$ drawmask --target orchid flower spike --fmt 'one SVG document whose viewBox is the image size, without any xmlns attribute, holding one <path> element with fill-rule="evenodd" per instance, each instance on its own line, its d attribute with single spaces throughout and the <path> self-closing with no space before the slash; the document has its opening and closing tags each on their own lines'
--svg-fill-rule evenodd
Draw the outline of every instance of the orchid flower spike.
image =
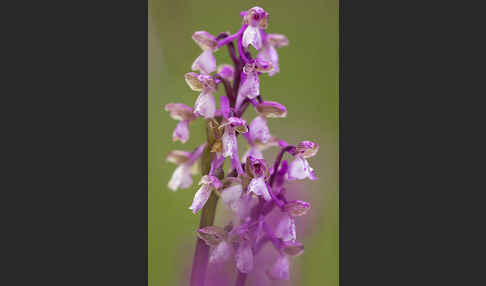
<svg viewBox="0 0 486 286">
<path fill-rule="evenodd" d="M 164 108 L 178 123 L 172 134 L 172 140 L 186 143 L 189 139 L 189 123 L 199 119 L 205 119 L 207 142 L 196 148 L 193 152 L 174 150 L 168 153 L 166 160 L 177 165 L 168 183 L 168 187 L 173 191 L 192 187 L 196 168 L 203 174 L 189 208 L 194 215 L 201 211 L 201 227 L 197 231 L 198 237 L 190 286 L 195 286 L 205 281 L 212 285 L 228 285 L 227 281 L 235 279 L 226 279 L 224 284 L 209 281 L 211 275 L 205 276 L 208 271 L 227 267 L 207 267 L 208 263 L 216 264 L 229 263 L 238 271 L 237 285 L 243 285 L 245 274 L 263 275 L 262 279 L 288 280 L 290 276 L 290 258 L 303 254 L 304 246 L 297 241 L 296 220 L 303 221 L 311 206 L 309 202 L 297 199 L 288 200 L 288 193 L 296 191 L 292 184 L 287 184 L 290 180 L 317 179 L 307 160 L 317 154 L 319 148 L 318 144 L 310 141 L 303 141 L 295 147 L 271 134 L 267 122 L 268 118 L 286 118 L 288 108 L 276 101 L 264 100 L 260 92 L 260 75 L 265 73 L 271 76 L 279 72 L 279 59 L 276 49 L 288 45 L 288 39 L 282 34 L 266 34 L 269 14 L 262 7 L 254 7 L 241 13 L 242 25 L 236 33 L 223 32 L 215 36 L 206 31 L 196 31 L 191 37 L 203 51 L 191 65 L 192 71 L 185 74 L 184 78 L 191 90 L 199 92 L 192 107 L 179 103 L 168 103 Z M 228 224 L 224 227 L 211 225 L 216 211 L 215 204 L 206 204 L 211 196 L 218 196 L 231 216 Z M 217 66 L 214 52 L 226 45 L 233 65 L 224 64 Z M 272 163 L 266 160 L 262 152 L 269 147 L 276 147 L 280 150 Z M 243 115 L 248 108 L 254 108 L 258 115 L 248 124 Z M 238 136 L 243 137 L 248 146 L 240 162 Z M 267 255 L 269 250 L 277 253 L 276 260 L 263 262 L 258 255 Z M 224 87 L 224 94 L 220 96 L 218 109 L 214 95 L 220 84 Z M 283 159 L 285 152 L 294 157 L 292 162 Z M 231 166 L 224 166 L 226 158 L 230 159 Z M 256 58 L 252 53 L 251 44 L 257 51 Z M 274 247 L 263 247 L 268 243 Z M 255 268 L 264 270 L 254 272 Z"/>
</svg>

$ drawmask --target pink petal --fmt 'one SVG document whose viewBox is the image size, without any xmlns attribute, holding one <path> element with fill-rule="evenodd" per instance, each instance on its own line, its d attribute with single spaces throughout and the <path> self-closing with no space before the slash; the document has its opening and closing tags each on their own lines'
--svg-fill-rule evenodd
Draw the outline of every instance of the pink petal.
<svg viewBox="0 0 486 286">
<path fill-rule="evenodd" d="M 219 66 L 217 72 L 225 79 L 231 81 L 233 80 L 234 70 L 233 66 L 226 64 L 224 64 Z"/>
<path fill-rule="evenodd" d="M 250 245 L 246 243 L 244 244 L 239 246 L 236 253 L 236 266 L 239 271 L 243 273 L 249 273 L 252 271 L 253 267 L 253 253 Z"/>
<path fill-rule="evenodd" d="M 192 205 L 188 208 L 195 214 L 202 208 L 203 208 L 205 204 L 209 198 L 211 194 L 211 189 L 210 185 L 203 185 L 196 193 L 194 197 Z"/>
<path fill-rule="evenodd" d="M 259 79 L 257 73 L 253 72 L 246 74 L 242 73 L 244 79 L 239 89 L 239 95 L 252 99 L 258 96 L 260 92 L 259 91 Z"/>
<path fill-rule="evenodd" d="M 253 146 L 249 148 L 244 155 L 243 155 L 241 160 L 244 162 L 247 160 L 248 156 L 251 156 L 258 159 L 263 159 L 263 155 L 261 151 L 256 147 Z"/>
<path fill-rule="evenodd" d="M 210 257 L 209 260 L 210 263 L 223 263 L 231 259 L 231 258 L 233 254 L 233 249 L 229 243 L 224 240 L 216 246 L 212 252 Z"/>
<path fill-rule="evenodd" d="M 184 120 L 179 122 L 173 132 L 173 140 L 174 142 L 179 140 L 180 141 L 183 143 L 186 143 L 189 138 L 190 131 L 189 130 L 188 121 L 186 120 Z"/>
<path fill-rule="evenodd" d="M 271 280 L 289 280 L 290 277 L 289 272 L 289 261 L 287 256 L 282 256 L 278 258 L 276 262 L 273 266 L 271 270 L 267 272 L 267 274 Z"/>
<path fill-rule="evenodd" d="M 238 155 L 237 150 L 238 152 L 237 140 L 234 129 L 230 126 L 226 126 L 222 138 L 221 137 L 222 142 L 223 156 L 226 157 L 232 157 L 236 154 L 237 157 Z"/>
<path fill-rule="evenodd" d="M 275 236 L 282 239 L 285 242 L 295 242 L 296 240 L 296 233 L 295 222 L 293 218 L 289 216 L 285 216 L 285 217 L 281 219 L 275 230 Z"/>
<path fill-rule="evenodd" d="M 213 95 L 212 92 L 207 92 L 203 91 L 198 97 L 195 103 L 194 112 L 195 114 L 203 116 L 205 118 L 211 118 L 215 116 L 216 110 L 216 103 Z"/>
<path fill-rule="evenodd" d="M 258 140 L 262 143 L 267 143 L 271 138 L 270 132 L 265 118 L 261 116 L 258 116 L 250 123 L 249 130 L 250 137 L 252 141 Z"/>
<path fill-rule="evenodd" d="M 189 166 L 185 164 L 178 166 L 175 170 L 168 184 L 169 190 L 170 188 L 173 192 L 181 188 L 184 189 L 189 188 L 192 184 L 193 182 Z"/>
<path fill-rule="evenodd" d="M 233 185 L 227 188 L 223 189 L 222 194 L 221 192 L 221 197 L 224 203 L 228 209 L 233 210 L 236 206 L 235 201 L 236 203 L 239 199 L 240 200 L 242 192 L 242 185 L 240 184 L 236 184 L 238 185 Z"/>
<path fill-rule="evenodd" d="M 289 178 L 290 180 L 294 180 L 296 179 L 300 180 L 308 178 L 312 180 L 316 179 L 313 168 L 311 167 L 306 159 L 301 157 L 297 157 L 290 163 L 289 170 L 289 174 L 288 172 Z"/>
<path fill-rule="evenodd" d="M 220 96 L 220 106 L 221 114 L 222 114 L 224 118 L 226 118 L 230 117 L 230 105 L 229 100 L 227 96 Z"/>
<path fill-rule="evenodd" d="M 263 59 L 268 61 L 272 64 L 273 68 L 272 70 L 268 72 L 268 75 L 271 76 L 275 75 L 276 73 L 280 72 L 279 67 L 279 61 L 277 52 L 275 48 L 271 45 L 267 45 L 258 53 L 257 58 Z"/>
<path fill-rule="evenodd" d="M 211 50 L 205 50 L 194 62 L 192 66 L 192 70 L 194 71 L 199 70 L 203 74 L 209 74 L 212 72 L 216 71 L 216 60 Z"/>
</svg>

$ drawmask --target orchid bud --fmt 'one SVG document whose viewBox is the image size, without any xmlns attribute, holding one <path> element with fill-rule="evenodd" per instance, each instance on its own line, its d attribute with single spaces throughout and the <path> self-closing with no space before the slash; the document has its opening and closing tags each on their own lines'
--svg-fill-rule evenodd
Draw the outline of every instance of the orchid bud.
<svg viewBox="0 0 486 286">
<path fill-rule="evenodd" d="M 180 165 L 188 161 L 190 157 L 191 153 L 186 151 L 177 150 L 173 150 L 169 152 L 166 158 L 166 161 L 169 162 Z"/>
<path fill-rule="evenodd" d="M 307 202 L 299 200 L 294 200 L 288 202 L 284 205 L 283 210 L 292 216 L 300 216 L 305 215 L 310 208 L 310 204 Z"/>
<path fill-rule="evenodd" d="M 296 148 L 296 155 L 300 156 L 304 158 L 309 158 L 314 156 L 317 154 L 319 147 L 319 145 L 318 144 L 311 141 L 302 141 Z"/>
<path fill-rule="evenodd" d="M 197 233 L 198 237 L 204 241 L 208 246 L 214 247 L 216 246 L 227 237 L 227 233 L 223 228 L 216 226 L 208 226 L 198 230 Z"/>
<path fill-rule="evenodd" d="M 285 35 L 279 34 L 268 34 L 267 36 L 267 40 L 271 46 L 278 48 L 285 46 L 287 46 L 289 43 L 288 39 Z"/>
<path fill-rule="evenodd" d="M 256 108 L 257 112 L 258 112 L 266 117 L 271 118 L 282 118 L 287 116 L 287 110 L 284 106 L 277 102 L 269 101 L 265 101 L 263 102 L 258 104 Z"/>
<path fill-rule="evenodd" d="M 288 242 L 284 243 L 284 245 L 283 249 L 284 253 L 290 256 L 297 256 L 301 255 L 304 251 L 304 246 L 302 243 L 295 241 L 297 242 Z"/>
<path fill-rule="evenodd" d="M 193 34 L 192 39 L 204 50 L 209 50 L 213 51 L 217 49 L 217 41 L 215 37 L 209 33 L 205 31 L 198 31 Z"/>
</svg>

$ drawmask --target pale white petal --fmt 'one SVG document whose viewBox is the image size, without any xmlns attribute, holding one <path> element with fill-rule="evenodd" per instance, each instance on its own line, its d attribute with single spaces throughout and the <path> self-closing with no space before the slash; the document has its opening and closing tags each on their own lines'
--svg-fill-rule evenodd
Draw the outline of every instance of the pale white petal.
<svg viewBox="0 0 486 286">
<path fill-rule="evenodd" d="M 189 130 L 189 125 L 187 120 L 184 120 L 179 122 L 173 132 L 173 141 L 179 141 L 183 143 L 186 143 L 189 138 L 190 131 Z"/>
<path fill-rule="evenodd" d="M 282 239 L 285 242 L 295 242 L 296 240 L 296 233 L 295 222 L 293 218 L 289 216 L 285 216 L 285 217 L 281 219 L 277 226 L 275 230 L 275 236 Z"/>
<path fill-rule="evenodd" d="M 277 259 L 277 260 L 270 271 L 268 272 L 267 273 L 270 279 L 275 280 L 289 280 L 290 275 L 288 274 L 290 273 L 289 268 L 289 260 L 287 256 L 282 256 Z"/>
<path fill-rule="evenodd" d="M 271 138 L 270 132 L 267 123 L 266 119 L 262 116 L 258 116 L 254 118 L 250 124 L 249 129 L 249 134 L 252 141 L 258 140 L 262 143 L 267 143 Z"/>
<path fill-rule="evenodd" d="M 196 193 L 194 197 L 192 205 L 188 208 L 195 214 L 202 208 L 203 208 L 205 204 L 209 198 L 211 194 L 211 187 L 209 184 L 205 184 L 201 186 L 201 187 Z"/>
<path fill-rule="evenodd" d="M 242 244 L 244 245 L 240 245 L 236 253 L 236 265 L 238 270 L 243 273 L 250 273 L 253 269 L 253 253 L 250 245 L 248 244 Z"/>
<path fill-rule="evenodd" d="M 248 187 L 249 191 L 254 193 L 259 196 L 263 196 L 264 199 L 268 201 L 268 200 L 272 200 L 268 189 L 265 182 L 264 177 L 258 177 L 252 179 Z"/>
<path fill-rule="evenodd" d="M 203 91 L 198 97 L 195 103 L 194 110 L 195 113 L 204 117 L 205 118 L 211 118 L 215 116 L 216 110 L 216 103 L 213 95 L 212 92 L 205 92 Z"/>
<path fill-rule="evenodd" d="M 237 139 L 235 133 L 235 132 L 232 127 L 228 126 L 226 126 L 223 135 L 221 139 L 222 143 L 223 155 L 225 157 L 232 157 L 236 152 L 236 156 L 237 154 L 238 147 L 237 146 Z"/>
<path fill-rule="evenodd" d="M 195 71 L 198 70 L 203 74 L 209 74 L 212 72 L 216 71 L 216 60 L 211 50 L 206 50 L 201 53 L 201 54 L 194 62 L 191 69 Z"/>
<path fill-rule="evenodd" d="M 262 40 L 260 32 L 258 27 L 254 27 L 250 25 L 245 30 L 243 34 L 242 40 L 242 44 L 246 49 L 251 44 L 256 48 L 254 49 L 260 50 L 262 45 Z"/>
<path fill-rule="evenodd" d="M 272 70 L 268 72 L 268 76 L 272 76 L 280 71 L 279 68 L 279 63 L 278 54 L 275 48 L 271 45 L 267 45 L 258 53 L 257 57 L 268 61 L 272 64 L 273 68 Z"/>
<path fill-rule="evenodd" d="M 210 264 L 211 263 L 223 263 L 231 259 L 231 258 L 233 254 L 233 249 L 229 243 L 224 240 L 218 244 L 213 250 L 209 259 Z"/>
<path fill-rule="evenodd" d="M 245 79 L 242 83 L 239 89 L 239 95 L 243 97 L 247 97 L 251 99 L 256 98 L 259 94 L 259 79 L 257 73 L 253 72 L 246 74 L 246 78 Z"/>
<path fill-rule="evenodd" d="M 175 169 L 175 170 L 168 184 L 169 190 L 170 188 L 173 192 L 181 188 L 184 189 L 188 188 L 192 185 L 193 181 L 190 170 L 190 167 L 184 164 L 179 166 Z"/>
<path fill-rule="evenodd" d="M 312 180 L 316 179 L 313 168 L 311 167 L 306 159 L 301 157 L 297 157 L 297 158 L 293 160 L 290 164 L 289 169 L 289 179 L 293 180 L 298 179 L 300 180 L 308 178 Z"/>
</svg>

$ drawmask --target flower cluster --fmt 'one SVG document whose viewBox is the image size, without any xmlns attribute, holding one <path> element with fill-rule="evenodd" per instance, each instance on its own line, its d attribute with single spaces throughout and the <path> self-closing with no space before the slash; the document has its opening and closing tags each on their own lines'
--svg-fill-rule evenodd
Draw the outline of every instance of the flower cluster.
<svg viewBox="0 0 486 286">
<path fill-rule="evenodd" d="M 307 159 L 316 155 L 319 145 L 310 141 L 303 141 L 296 145 L 291 145 L 271 134 L 267 124 L 268 118 L 285 118 L 288 110 L 277 101 L 264 101 L 260 93 L 260 78 L 264 73 L 271 77 L 280 72 L 277 49 L 289 44 L 285 35 L 266 33 L 269 14 L 259 6 L 241 13 L 242 25 L 239 31 L 231 35 L 225 32 L 215 36 L 205 31 L 194 32 L 192 38 L 203 50 L 193 63 L 191 72 L 185 73 L 185 80 L 191 89 L 200 92 L 192 108 L 181 103 L 170 103 L 165 106 L 172 118 L 179 121 L 173 133 L 173 140 L 185 143 L 189 138 L 189 123 L 201 117 L 206 120 L 208 141 L 191 152 L 177 150 L 169 153 L 167 160 L 178 165 L 169 182 L 169 188 L 174 191 L 191 187 L 193 183 L 192 177 L 196 161 L 203 156 L 205 149 L 209 155 L 208 169 L 199 182 L 200 186 L 189 209 L 195 214 L 204 208 L 209 198 L 214 195 L 221 199 L 226 207 L 233 215 L 231 222 L 225 226 L 207 226 L 197 230 L 198 237 L 212 249 L 209 259 L 209 264 L 218 264 L 232 261 L 239 273 L 237 280 L 242 284 L 246 275 L 255 268 L 254 258 L 266 243 L 271 243 L 279 256 L 266 271 L 268 278 L 278 280 L 289 280 L 289 257 L 300 255 L 305 247 L 297 241 L 295 217 L 305 215 L 310 207 L 310 203 L 299 200 L 287 200 L 285 183 L 290 180 L 317 179 Z M 225 45 L 228 49 L 233 65 L 224 64 L 217 66 L 213 53 Z M 264 158 L 262 151 L 272 147 L 281 149 L 271 167 Z M 242 116 L 251 105 L 259 114 L 248 123 Z M 242 136 L 249 146 L 243 156 L 239 156 L 238 136 Z M 280 220 L 274 224 L 267 220 L 269 214 L 276 211 L 282 214 Z M 220 85 L 224 87 L 225 95 L 221 95 L 218 109 L 214 95 Z M 294 158 L 290 163 L 283 159 L 285 152 Z M 250 45 L 258 51 L 256 57 L 251 56 Z M 226 174 L 223 169 L 226 158 L 230 165 Z"/>
</svg>

